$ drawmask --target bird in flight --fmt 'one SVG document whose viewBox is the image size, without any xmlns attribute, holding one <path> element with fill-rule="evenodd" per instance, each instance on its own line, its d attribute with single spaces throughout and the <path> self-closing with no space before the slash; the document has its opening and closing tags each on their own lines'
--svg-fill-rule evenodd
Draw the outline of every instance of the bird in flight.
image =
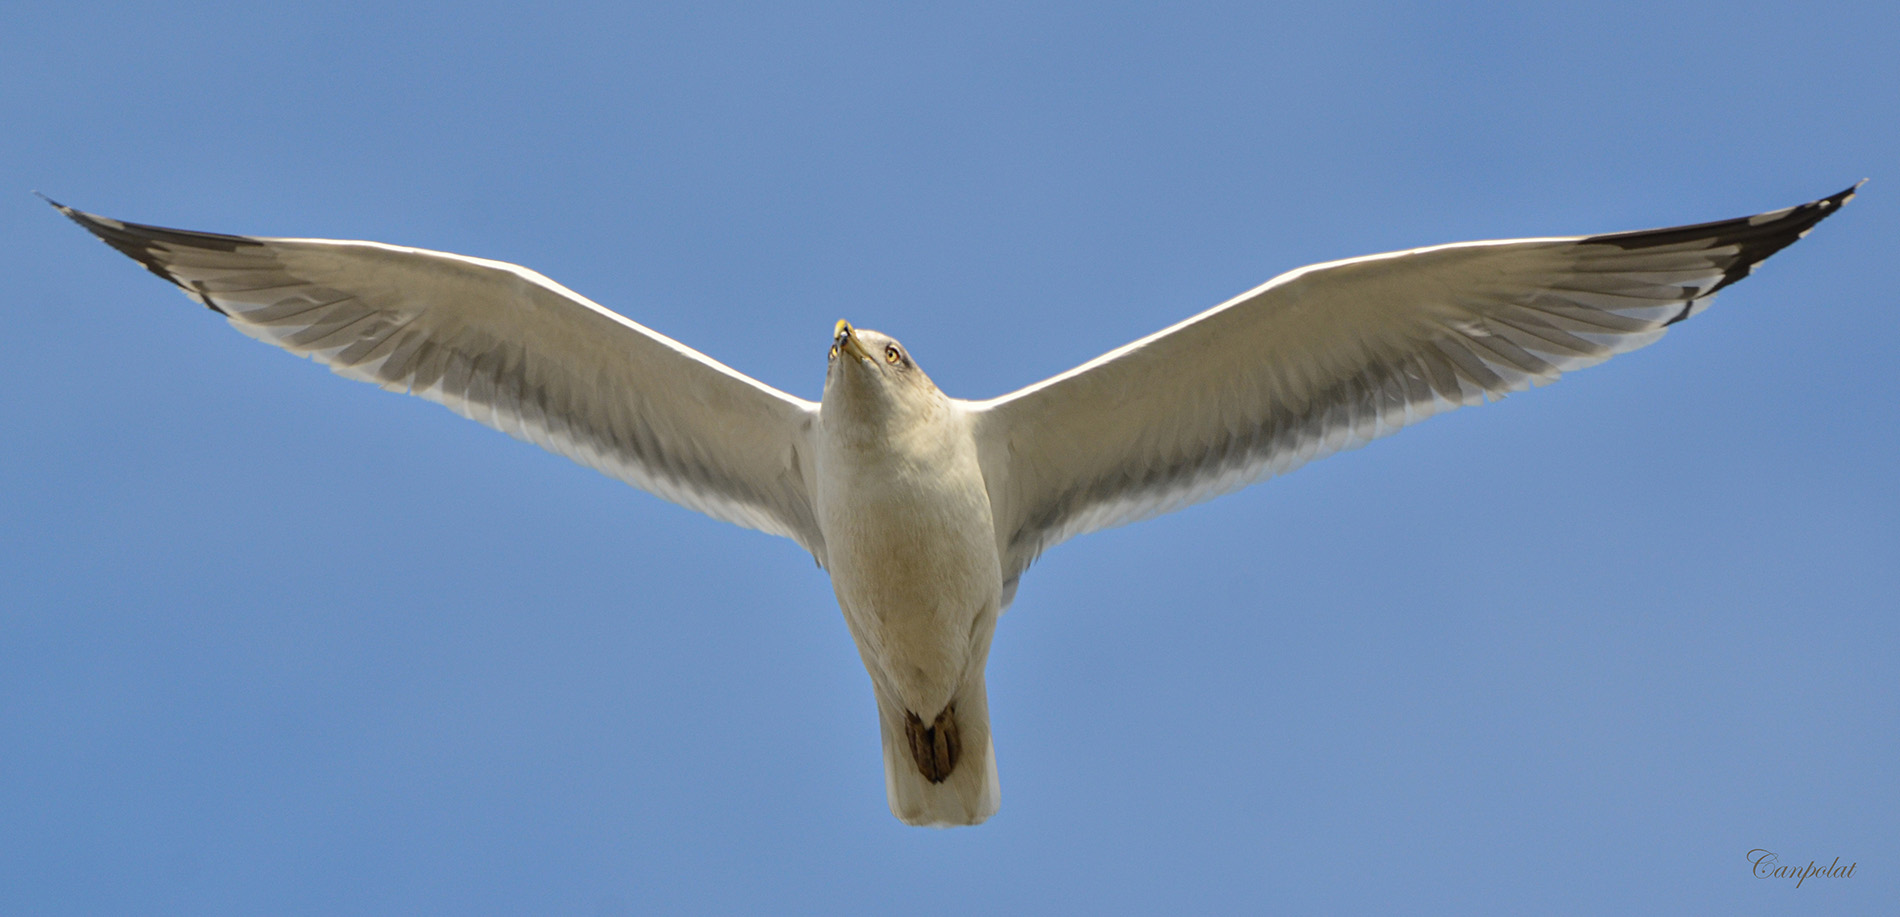
<svg viewBox="0 0 1900 917">
<path fill-rule="evenodd" d="M 994 629 L 1025 571 L 1043 551 L 1076 535 L 1147 518 L 1238 489 L 1446 410 L 1519 391 L 1651 342 L 1849 201 L 1859 185 L 1818 201 L 1740 219 L 1618 234 L 1455 243 L 1318 264 L 1288 272 L 1225 303 L 1059 375 L 1002 397 L 972 402 L 941 393 L 909 350 L 892 337 L 838 320 L 827 343 L 823 399 L 815 403 L 780 392 L 515 264 L 373 242 L 255 237 L 186 231 L 121 221 L 48 203 L 248 335 L 318 361 L 346 377 L 413 394 L 710 516 L 796 540 L 827 572 L 876 694 L 889 808 L 909 825 L 977 825 L 997 811 L 1000 797 L 984 674 Z"/>
</svg>

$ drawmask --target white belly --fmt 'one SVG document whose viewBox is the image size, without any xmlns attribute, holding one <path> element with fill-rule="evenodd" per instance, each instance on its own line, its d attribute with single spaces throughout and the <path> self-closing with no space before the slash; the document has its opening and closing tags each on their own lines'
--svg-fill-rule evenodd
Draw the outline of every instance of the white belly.
<svg viewBox="0 0 1900 917">
<path fill-rule="evenodd" d="M 834 590 L 871 676 L 927 721 L 948 704 L 967 674 L 983 665 L 999 608 L 1001 579 L 990 507 L 973 449 L 951 449 L 921 456 L 830 454 L 820 473 L 818 508 Z"/>
</svg>

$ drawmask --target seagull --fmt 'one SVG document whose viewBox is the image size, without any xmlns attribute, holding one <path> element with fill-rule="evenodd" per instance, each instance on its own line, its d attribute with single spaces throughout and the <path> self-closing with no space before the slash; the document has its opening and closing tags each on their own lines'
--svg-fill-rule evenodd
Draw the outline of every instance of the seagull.
<svg viewBox="0 0 1900 917">
<path fill-rule="evenodd" d="M 1305 266 L 1067 372 L 1001 397 L 971 402 L 943 394 L 899 340 L 840 320 L 829 338 L 822 400 L 814 403 L 774 389 L 515 264 L 376 242 L 224 235 L 131 223 L 47 203 L 248 335 L 317 361 L 346 377 L 413 394 L 712 517 L 793 539 L 825 569 L 876 695 L 889 809 L 907 825 L 977 825 L 998 811 L 1000 795 L 984 672 L 995 627 L 1025 571 L 1044 550 L 1075 536 L 1144 519 L 1236 490 L 1452 408 L 1499 398 L 1650 343 L 1851 200 L 1859 184 L 1827 198 L 1750 217 L 1647 231 L 1447 244 Z"/>
</svg>

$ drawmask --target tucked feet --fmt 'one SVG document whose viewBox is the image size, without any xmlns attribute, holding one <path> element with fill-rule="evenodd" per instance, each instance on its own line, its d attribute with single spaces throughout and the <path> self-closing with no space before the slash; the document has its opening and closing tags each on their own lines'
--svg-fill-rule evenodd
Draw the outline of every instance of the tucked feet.
<svg viewBox="0 0 1900 917">
<path fill-rule="evenodd" d="M 961 743 L 955 716 L 955 707 L 953 703 L 943 709 L 928 727 L 915 712 L 906 711 L 906 731 L 910 750 L 915 764 L 922 775 L 933 783 L 941 783 L 953 773 L 960 757 Z"/>
</svg>

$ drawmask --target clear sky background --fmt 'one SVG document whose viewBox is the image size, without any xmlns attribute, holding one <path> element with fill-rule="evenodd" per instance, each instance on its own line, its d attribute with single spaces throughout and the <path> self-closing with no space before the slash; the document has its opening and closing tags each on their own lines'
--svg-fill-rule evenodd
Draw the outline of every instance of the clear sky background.
<svg viewBox="0 0 1900 917">
<path fill-rule="evenodd" d="M 14 4 L 0 42 L 0 242 L 7 286 L 0 418 L 0 911 L 67 914 L 841 912 L 1869 912 L 1900 899 L 1900 489 L 1896 485 L 1894 241 L 1900 231 L 1900 6 L 1729 2 L 1719 4 L 1167 5 L 748 6 L 484 8 L 445 4 Z M 1307 263 L 1452 240 L 1625 230 L 1740 216 L 1810 200 L 1872 176 L 1860 199 L 1655 346 L 1494 405 L 1456 412 L 1231 497 L 1058 547 L 1029 572 L 989 660 L 1004 807 L 980 829 L 907 829 L 887 812 L 870 687 L 823 575 L 793 543 L 708 520 L 417 400 L 385 394 L 246 339 L 27 194 L 133 220 L 225 232 L 372 239 L 519 262 L 772 385 L 816 399 L 836 318 L 896 334 L 951 395 L 987 398 L 1042 379 Z M 1859 865 L 1851 878 L 1781 881 L 1750 876 L 1749 850 Z"/>
</svg>

